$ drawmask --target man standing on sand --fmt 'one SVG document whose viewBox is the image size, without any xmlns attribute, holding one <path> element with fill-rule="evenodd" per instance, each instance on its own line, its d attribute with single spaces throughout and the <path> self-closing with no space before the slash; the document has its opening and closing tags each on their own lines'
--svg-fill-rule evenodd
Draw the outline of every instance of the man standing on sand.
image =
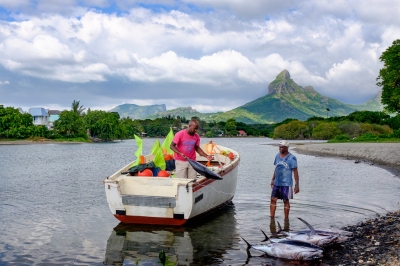
<svg viewBox="0 0 400 266">
<path fill-rule="evenodd" d="M 192 119 L 189 123 L 189 127 L 178 132 L 175 135 L 170 146 L 171 150 L 174 151 L 174 155 L 176 168 L 176 174 L 178 178 L 183 178 L 196 179 L 197 173 L 189 163 L 186 158 L 196 161 L 196 151 L 200 155 L 205 157 L 209 160 L 213 159 L 213 155 L 208 155 L 199 147 L 200 143 L 200 138 L 197 132 L 199 125 L 196 119 Z"/>
<path fill-rule="evenodd" d="M 271 182 L 272 194 L 271 192 L 270 214 L 271 218 L 275 218 L 276 204 L 278 199 L 282 199 L 284 203 L 284 212 L 285 220 L 287 220 L 289 216 L 290 204 L 288 199 L 293 199 L 293 190 L 296 195 L 299 191 L 299 177 L 297 167 L 297 160 L 295 156 L 288 151 L 289 147 L 289 142 L 285 140 L 279 141 L 279 152 L 276 156 L 274 161 L 275 169 Z M 293 189 L 293 185 L 292 172 L 295 180 L 294 191 Z"/>
</svg>

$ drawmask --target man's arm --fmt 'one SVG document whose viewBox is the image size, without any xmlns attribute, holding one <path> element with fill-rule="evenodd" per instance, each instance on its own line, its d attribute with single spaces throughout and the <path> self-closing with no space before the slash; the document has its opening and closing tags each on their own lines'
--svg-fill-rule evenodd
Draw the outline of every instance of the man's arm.
<svg viewBox="0 0 400 266">
<path fill-rule="evenodd" d="M 276 172 L 275 170 L 272 178 L 270 186 L 271 184 L 271 188 L 273 188 L 274 184 L 275 176 L 275 172 Z"/>
<path fill-rule="evenodd" d="M 181 152 L 177 149 L 176 144 L 177 143 L 171 142 L 170 147 L 170 149 L 184 158 L 186 158 L 186 156 Z"/>
<path fill-rule="evenodd" d="M 295 181 L 294 193 L 296 194 L 300 191 L 299 188 L 299 179 L 298 170 L 297 168 L 293 168 L 293 172 Z"/>
<path fill-rule="evenodd" d="M 199 146 L 195 146 L 195 149 L 198 154 L 202 156 L 208 158 L 206 159 L 210 161 L 214 158 L 212 157 L 214 156 L 206 154 Z"/>
</svg>

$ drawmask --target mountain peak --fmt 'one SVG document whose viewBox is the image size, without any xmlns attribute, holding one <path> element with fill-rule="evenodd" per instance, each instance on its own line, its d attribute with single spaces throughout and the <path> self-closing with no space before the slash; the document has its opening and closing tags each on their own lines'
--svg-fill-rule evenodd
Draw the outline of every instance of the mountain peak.
<svg viewBox="0 0 400 266">
<path fill-rule="evenodd" d="M 290 75 L 289 71 L 285 69 L 276 76 L 275 80 L 270 83 L 268 87 L 268 94 L 275 94 L 279 95 L 288 94 L 301 91 L 303 89 L 295 83 L 290 77 Z"/>
<path fill-rule="evenodd" d="M 290 74 L 288 70 L 284 69 L 286 70 L 281 71 L 276 77 L 276 80 L 290 80 L 291 78 L 290 79 Z"/>
</svg>

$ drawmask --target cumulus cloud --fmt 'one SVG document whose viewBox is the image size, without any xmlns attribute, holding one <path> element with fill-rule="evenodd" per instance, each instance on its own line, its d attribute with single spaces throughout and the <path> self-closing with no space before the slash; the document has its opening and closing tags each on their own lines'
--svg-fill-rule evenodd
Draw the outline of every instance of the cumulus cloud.
<svg viewBox="0 0 400 266">
<path fill-rule="evenodd" d="M 270 82 L 284 69 L 289 70 L 293 79 L 302 86 L 312 85 L 319 93 L 350 103 L 361 103 L 373 97 L 377 90 L 375 79 L 382 65 L 379 59 L 380 55 L 395 39 L 400 38 L 400 21 L 387 18 L 399 12 L 400 2 L 385 0 L 387 5 L 371 1 L 268 1 L 256 0 L 251 3 L 237 0 L 208 1 L 188 0 L 117 1 L 97 0 L 63 0 L 59 2 L 40 0 L 34 6 L 31 1 L 18 0 L 14 1 L 2 0 L 0 6 L 9 12 L 11 19 L 0 21 L 0 74 L 7 78 L 18 93 L 7 95 L 6 101 L 11 103 L 24 100 L 24 94 L 30 95 L 33 87 L 41 86 L 42 90 L 47 90 L 47 100 L 26 96 L 26 102 L 41 101 L 31 105 L 58 104 L 53 101 L 71 101 L 79 96 L 82 103 L 86 100 L 95 106 L 107 108 L 111 105 L 133 101 L 145 103 L 166 103 L 168 108 L 191 105 L 202 111 L 216 111 L 239 106 L 264 95 Z M 50 96 L 61 92 L 54 88 L 64 88 L 65 96 L 52 101 Z M 209 100 L 209 94 L 220 100 Z M 24 79 L 23 85 L 14 81 Z M 60 106 L 69 106 L 71 102 L 66 102 Z"/>
<path fill-rule="evenodd" d="M 0 85 L 7 85 L 11 83 L 8 81 L 0 81 Z"/>
</svg>

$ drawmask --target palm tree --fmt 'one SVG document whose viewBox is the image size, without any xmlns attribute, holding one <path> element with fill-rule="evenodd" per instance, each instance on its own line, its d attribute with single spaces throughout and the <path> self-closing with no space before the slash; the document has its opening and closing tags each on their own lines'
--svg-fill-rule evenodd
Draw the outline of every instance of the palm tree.
<svg viewBox="0 0 400 266">
<path fill-rule="evenodd" d="M 81 101 L 76 101 L 75 99 L 72 103 L 71 108 L 73 112 L 79 114 L 77 115 L 81 115 L 86 108 L 83 108 L 83 105 L 79 106 L 80 102 Z"/>
</svg>

